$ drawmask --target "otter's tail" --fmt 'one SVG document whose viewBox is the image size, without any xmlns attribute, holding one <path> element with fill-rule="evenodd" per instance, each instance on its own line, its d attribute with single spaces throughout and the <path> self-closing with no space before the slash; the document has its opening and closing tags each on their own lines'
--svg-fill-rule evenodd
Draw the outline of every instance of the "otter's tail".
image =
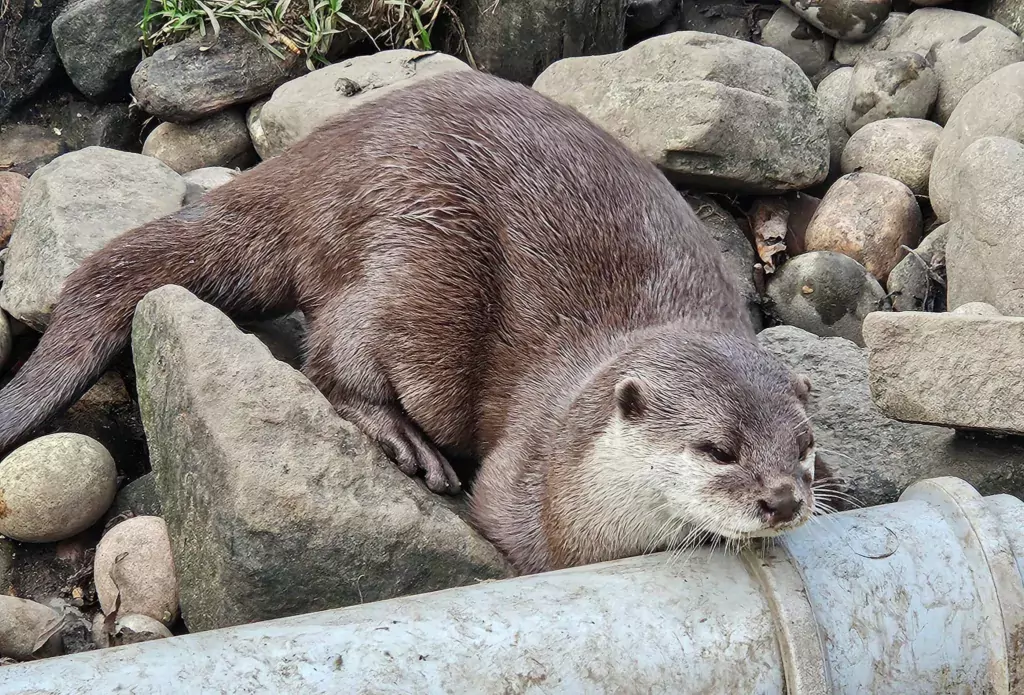
<svg viewBox="0 0 1024 695">
<path fill-rule="evenodd" d="M 0 456 L 4 456 L 70 405 L 97 381 L 114 358 L 128 345 L 135 306 L 147 292 L 168 284 L 180 285 L 230 314 L 254 313 L 283 304 L 289 283 L 274 270 L 273 251 L 256 245 L 256 238 L 230 239 L 232 233 L 214 229 L 191 206 L 170 216 L 154 220 L 123 235 L 92 255 L 66 279 L 56 307 L 36 349 L 0 395 Z"/>
</svg>

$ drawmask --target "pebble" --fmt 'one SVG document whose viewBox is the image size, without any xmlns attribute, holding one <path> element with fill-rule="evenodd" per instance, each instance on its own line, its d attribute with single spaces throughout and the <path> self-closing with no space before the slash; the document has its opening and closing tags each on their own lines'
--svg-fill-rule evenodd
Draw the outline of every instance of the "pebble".
<svg viewBox="0 0 1024 695">
<path fill-rule="evenodd" d="M 838 40 L 851 40 L 866 39 L 876 32 L 891 11 L 891 0 L 809 0 L 783 0 L 783 3 L 812 25 Z"/>
<path fill-rule="evenodd" d="M 234 179 L 240 172 L 234 169 L 223 167 L 205 167 L 188 172 L 183 175 L 186 185 L 185 205 L 191 204 L 203 196 L 209 191 Z"/>
<path fill-rule="evenodd" d="M 888 50 L 894 52 L 913 51 L 931 59 L 938 81 L 938 91 L 934 109 L 929 118 L 944 126 L 957 104 L 976 84 L 1004 66 L 1024 60 L 1024 45 L 1016 34 L 996 22 L 974 14 L 945 8 L 925 7 L 911 12 L 898 31 L 894 33 Z"/>
<path fill-rule="evenodd" d="M 992 316 L 1001 316 L 1001 312 L 990 304 L 983 302 L 968 302 L 953 309 L 951 313 L 961 315 Z"/>
<path fill-rule="evenodd" d="M 841 337 L 863 346 L 861 327 L 865 316 L 883 305 L 887 293 L 861 264 L 846 255 L 831 251 L 811 251 L 789 259 L 768 280 L 766 291 L 771 304 L 769 311 L 780 323 L 797 327 L 822 337 Z"/>
<path fill-rule="evenodd" d="M 851 173 L 843 176 L 834 183 L 823 198 L 807 228 L 805 235 L 806 248 L 810 251 L 832 250 L 846 254 L 866 267 L 875 278 L 884 283 L 892 269 L 904 255 L 903 246 L 912 248 L 918 244 L 922 231 L 922 214 L 912 191 L 899 181 L 873 173 Z"/>
<path fill-rule="evenodd" d="M 180 174 L 208 167 L 246 167 L 255 162 L 256 158 L 242 112 L 232 109 L 228 109 L 208 118 L 185 125 L 164 122 L 153 129 L 146 139 L 141 154 L 156 157 Z"/>
<path fill-rule="evenodd" d="M 930 171 L 929 197 L 936 216 L 941 221 L 947 221 L 960 189 L 957 179 L 957 171 L 963 152 L 978 139 L 988 136 L 999 136 L 1024 142 L 1024 62 L 1004 67 L 985 78 L 963 98 L 949 119 L 936 146 Z"/>
<path fill-rule="evenodd" d="M 297 56 L 284 63 L 267 50 L 240 26 L 232 22 L 223 25 L 218 36 L 209 31 L 205 37 L 195 34 L 173 44 L 161 47 L 139 64 L 131 78 L 132 92 L 143 111 L 163 121 L 184 124 L 206 118 L 233 106 L 247 104 L 268 95 L 276 88 L 305 70 L 303 63 Z"/>
<path fill-rule="evenodd" d="M 975 141 L 961 153 L 946 252 L 946 263 L 948 304 L 952 307 L 979 301 L 989 303 L 1006 315 L 1024 316 L 1024 218 L 1021 214 L 1021 192 L 1024 188 L 1024 145 L 1014 139 L 988 136 Z"/>
<path fill-rule="evenodd" d="M 931 110 L 938 94 L 938 79 L 927 58 L 912 52 L 890 52 L 871 53 L 862 57 L 854 66 L 846 102 L 846 129 L 852 135 L 869 123 L 890 118 L 926 118 Z"/>
<path fill-rule="evenodd" d="M 107 648 L 172 637 L 173 635 L 167 627 L 149 616 L 137 614 L 119 614 L 111 627 L 106 625 L 106 616 L 98 612 L 93 621 L 92 634 L 95 645 L 100 648 Z"/>
<path fill-rule="evenodd" d="M 846 126 L 846 103 L 853 72 L 853 67 L 843 67 L 831 73 L 817 86 L 817 108 L 825 124 L 830 146 L 830 162 L 829 179 L 840 176 L 841 156 L 850 136 Z"/>
<path fill-rule="evenodd" d="M 97 546 L 94 567 L 94 578 L 101 609 L 108 615 L 115 609 L 117 597 L 120 593 L 119 613 L 135 613 L 148 616 L 169 626 L 178 618 L 179 590 L 167 525 L 160 516 L 139 516 L 121 522 L 108 531 Z"/>
<path fill-rule="evenodd" d="M 626 50 L 609 55 L 575 57 L 554 62 L 532 83 L 535 90 L 583 114 L 645 158 L 659 165 L 680 185 L 748 193 L 771 194 L 806 188 L 824 181 L 829 171 L 829 139 L 817 112 L 817 100 L 809 79 L 791 59 L 768 47 L 733 38 L 683 30 L 647 39 Z"/>
<path fill-rule="evenodd" d="M 5 248 L 9 241 L 20 212 L 20 207 L 24 189 L 28 182 L 28 178 L 20 174 L 12 172 L 0 172 L 0 249 Z"/>
<path fill-rule="evenodd" d="M 908 118 L 892 118 L 869 123 L 852 135 L 843 151 L 841 162 L 841 170 L 844 175 L 857 171 L 879 174 L 902 182 L 917 196 L 927 196 L 933 155 L 943 130 L 941 126 L 929 120 Z"/>
<path fill-rule="evenodd" d="M 775 12 L 762 30 L 761 37 L 761 44 L 778 50 L 793 60 L 809 76 L 815 75 L 822 70 L 829 61 L 835 40 L 809 24 L 785 6 L 781 6 Z"/>
<path fill-rule="evenodd" d="M 891 12 L 876 32 L 868 40 L 856 41 L 838 41 L 834 47 L 833 58 L 842 65 L 849 66 L 854 66 L 861 56 L 868 53 L 887 50 L 890 44 L 892 36 L 900 27 L 907 17 L 908 13 L 898 12 Z"/>
<path fill-rule="evenodd" d="M 90 527 L 100 519 L 110 506 L 116 493 L 116 469 L 113 459 L 104 447 L 92 438 L 77 433 L 54 433 L 31 440 L 12 451 L 0 464 L 0 479 L 4 482 L 0 494 L 0 533 L 15 540 L 38 543 L 59 541 L 70 537 Z"/>
<path fill-rule="evenodd" d="M 17 124 L 4 126 L 0 124 L 0 164 L 8 171 L 30 177 L 34 172 L 66 151 L 65 142 L 53 130 L 42 126 Z"/>
<path fill-rule="evenodd" d="M 8 595 L 0 595 L 0 656 L 20 660 L 57 656 L 62 652 L 61 615 L 53 609 L 40 603 Z M 44 643 L 37 649 L 33 648 L 41 639 Z"/>
<path fill-rule="evenodd" d="M 913 253 L 909 253 L 894 267 L 886 281 L 886 288 L 889 294 L 895 311 L 944 311 L 946 307 L 945 276 L 945 248 L 949 232 L 949 225 L 945 224 L 934 229 L 922 240 Z"/>
</svg>

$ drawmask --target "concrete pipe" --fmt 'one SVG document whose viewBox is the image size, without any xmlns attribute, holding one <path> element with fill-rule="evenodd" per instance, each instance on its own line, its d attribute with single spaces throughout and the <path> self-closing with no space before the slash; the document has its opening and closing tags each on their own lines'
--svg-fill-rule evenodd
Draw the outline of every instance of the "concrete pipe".
<svg viewBox="0 0 1024 695">
<path fill-rule="evenodd" d="M 796 530 L 769 549 L 732 554 L 702 550 L 682 555 L 659 554 L 390 600 L 0 668 L 0 694 L 50 694 L 135 692 L 149 695 L 195 693 L 417 693 L 655 693 L 925 695 L 953 693 L 1022 694 L 1024 684 L 1024 502 L 1006 495 L 983 497 L 961 479 L 937 478 L 911 485 L 896 503 L 836 514 Z"/>
</svg>

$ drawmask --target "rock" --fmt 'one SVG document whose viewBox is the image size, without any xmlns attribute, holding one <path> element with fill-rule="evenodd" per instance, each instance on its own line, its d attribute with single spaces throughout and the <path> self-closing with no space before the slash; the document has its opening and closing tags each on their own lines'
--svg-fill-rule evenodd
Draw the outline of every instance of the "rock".
<svg viewBox="0 0 1024 695">
<path fill-rule="evenodd" d="M 113 92 L 126 88 L 131 74 L 141 58 L 140 25 L 147 5 L 146 0 L 75 0 L 53 21 L 52 30 L 57 52 L 68 75 L 77 89 L 90 99 L 99 99 Z"/>
<path fill-rule="evenodd" d="M 982 302 L 969 302 L 954 309 L 951 313 L 955 315 L 997 316 L 1002 316 L 999 310 L 989 304 Z"/>
<path fill-rule="evenodd" d="M 938 227 L 928 234 L 913 252 L 908 254 L 893 268 L 887 280 L 887 288 L 895 311 L 944 311 L 946 307 L 945 275 L 945 249 L 949 228 L 949 224 Z"/>
<path fill-rule="evenodd" d="M 216 166 L 197 169 L 183 175 L 186 185 L 186 195 L 184 204 L 188 205 L 194 202 L 211 190 L 230 181 L 237 176 L 240 172 L 234 169 Z"/>
<path fill-rule="evenodd" d="M 928 195 L 928 185 L 933 155 L 942 132 L 942 127 L 928 120 L 911 118 L 891 118 L 867 124 L 852 135 L 843 151 L 841 162 L 842 174 L 857 172 L 874 173 L 894 179 L 904 184 L 916 195 L 924 197 Z"/>
<path fill-rule="evenodd" d="M 789 214 L 787 220 L 787 230 L 785 240 L 787 254 L 792 257 L 804 253 L 806 249 L 806 230 L 821 201 L 815 197 L 799 191 L 795 191 L 786 195 Z"/>
<path fill-rule="evenodd" d="M 753 280 L 753 269 L 757 259 L 755 251 L 749 240 L 734 218 L 714 201 L 706 196 L 698 194 L 686 194 L 685 197 L 718 245 L 747 302 L 747 308 L 756 331 L 760 330 L 763 324 L 760 297 Z"/>
<path fill-rule="evenodd" d="M 287 83 L 276 89 L 271 97 L 259 110 L 258 116 L 266 144 L 260 154 L 265 158 L 276 156 L 326 122 L 360 105 L 433 76 L 453 71 L 472 69 L 464 61 L 442 53 L 427 53 L 404 49 L 395 49 L 350 59 L 315 71 Z"/>
<path fill-rule="evenodd" d="M 962 429 L 979 429 L 1008 434 L 1024 434 L 1024 380 L 1006 377 L 1016 373 L 1024 359 L 1024 318 L 924 312 L 876 313 L 865 320 L 864 333 L 869 359 L 869 381 L 873 401 L 886 416 L 902 421 L 946 426 Z"/>
<path fill-rule="evenodd" d="M 153 129 L 147 137 L 141 153 L 161 160 L 177 173 L 182 174 L 206 167 L 246 167 L 255 162 L 256 158 L 243 115 L 234 109 L 228 109 L 205 119 L 184 125 L 165 122 Z"/>
<path fill-rule="evenodd" d="M 878 51 L 884 51 L 889 47 L 893 33 L 897 31 L 907 17 L 908 13 L 898 12 L 891 12 L 875 33 L 865 40 L 855 41 L 840 41 L 836 42 L 833 54 L 834 59 L 843 65 L 852 66 L 856 64 L 860 57 L 867 53 Z"/>
<path fill-rule="evenodd" d="M 91 253 L 101 248 L 110 240 L 135 227 L 179 209 L 184 199 L 186 187 L 182 178 L 161 162 L 151 157 L 102 148 L 92 147 L 61 156 L 38 171 L 25 188 L 21 215 L 11 240 L 0 297 L 0 306 L 13 316 L 40 332 L 46 325 L 64 280 Z"/>
<path fill-rule="evenodd" d="M 945 475 L 963 478 L 984 495 L 1009 494 L 1024 496 L 1024 448 L 1018 440 L 964 435 L 943 427 L 904 423 L 885 417 L 871 401 L 866 351 L 841 338 L 820 338 L 794 327 L 784 326 L 765 329 L 758 336 L 762 344 L 791 367 L 809 376 L 812 386 L 808 407 L 808 415 L 814 427 L 817 450 L 834 470 L 836 476 L 848 482 L 850 492 L 862 507 L 893 502 L 906 487 L 921 479 Z"/>
<path fill-rule="evenodd" d="M 140 63 L 131 77 L 132 90 L 141 107 L 147 112 L 164 121 L 181 124 L 194 122 L 236 105 L 246 104 L 266 95 L 302 71 L 302 64 L 296 57 L 283 62 L 266 49 L 243 29 L 232 22 L 223 24 L 219 37 L 210 32 L 206 37 L 194 35 L 160 49 Z"/>
<path fill-rule="evenodd" d="M 838 251 L 860 263 L 883 284 L 891 271 L 904 255 L 903 247 L 913 248 L 921 240 L 922 224 L 921 210 L 910 189 L 898 181 L 878 174 L 854 173 L 844 175 L 829 188 L 808 225 L 804 237 L 804 244 L 808 251 Z"/>
<path fill-rule="evenodd" d="M 19 214 L 23 191 L 28 182 L 27 177 L 13 172 L 0 172 L 0 249 L 5 248 L 9 241 Z"/>
<path fill-rule="evenodd" d="M 1006 315 L 1024 315 L 1024 222 L 1019 205 L 1020 193 L 1024 186 L 1024 144 L 1001 137 L 984 137 L 975 141 L 963 151 L 953 187 L 957 192 L 953 202 L 949 236 L 946 247 L 948 305 L 953 309 L 968 302 L 987 302 Z M 1007 109 L 1006 114 L 1016 113 Z"/>
<path fill-rule="evenodd" d="M 528 85 L 552 63 L 568 58 L 606 54 L 621 50 L 625 36 L 626 2 L 619 0 L 512 0 L 496 3 L 491 0 L 469 0 L 459 3 L 459 17 L 465 30 L 465 40 L 471 48 L 476 66 L 485 72 Z"/>
<path fill-rule="evenodd" d="M 99 602 L 104 613 L 110 615 L 116 607 L 120 614 L 135 613 L 148 616 L 169 626 L 178 618 L 178 583 L 167 525 L 162 518 L 155 516 L 139 516 L 118 523 L 105 534 L 96 549 L 94 575 Z M 117 608 L 118 595 L 121 603 Z"/>
<path fill-rule="evenodd" d="M 891 11 L 891 0 L 821 0 L 813 3 L 808 0 L 783 0 L 783 3 L 809 23 L 836 39 L 849 40 L 867 39 L 878 30 Z"/>
<path fill-rule="evenodd" d="M 853 73 L 853 67 L 844 67 L 833 72 L 817 86 L 817 104 L 818 111 L 825 125 L 830 145 L 830 157 L 829 178 L 839 177 L 841 157 L 850 135 L 846 128 L 846 101 Z"/>
<path fill-rule="evenodd" d="M 842 337 L 862 346 L 861 324 L 867 314 L 880 308 L 885 302 L 885 292 L 876 280 L 868 274 L 864 267 L 846 255 L 830 251 L 806 252 L 788 260 L 768 280 L 766 292 L 769 303 L 768 313 L 781 323 L 797 327 L 824 337 Z"/>
<path fill-rule="evenodd" d="M 559 61 L 540 74 L 533 88 L 583 113 L 646 158 L 657 164 L 681 185 L 749 193 L 775 193 L 808 187 L 824 180 L 828 170 L 829 142 L 810 82 L 793 62 L 774 49 L 735 39 L 685 30 L 647 39 L 626 50 L 607 55 Z"/>
<path fill-rule="evenodd" d="M 5 313 L 0 310 L 0 370 L 4 367 L 7 361 L 10 357 L 13 341 L 9 322 Z"/>
<path fill-rule="evenodd" d="M 273 357 L 257 338 L 242 333 L 224 314 L 179 287 L 168 286 L 149 293 L 137 306 L 133 328 L 133 346 L 141 411 L 149 439 L 149 450 L 180 581 L 182 617 L 191 632 L 445 588 L 509 575 L 511 570 L 497 551 L 417 481 L 404 475 L 355 427 L 338 417 L 332 406 L 301 373 Z"/>
<path fill-rule="evenodd" d="M 58 58 L 52 41 L 51 26 L 54 19 L 67 4 L 66 0 L 43 2 L 36 0 L 7 0 L 1 4 L 0 36 L 4 37 L 0 44 L 0 123 L 7 121 L 13 110 L 34 96 L 53 74 L 58 65 Z"/>
<path fill-rule="evenodd" d="M 246 121 L 252 143 L 261 160 L 270 158 L 270 146 L 268 142 L 260 120 L 263 107 L 269 99 L 253 103 L 247 110 L 246 115 Z"/>
<path fill-rule="evenodd" d="M 111 626 L 103 613 L 97 613 L 94 619 L 92 633 L 95 645 L 100 648 L 106 648 L 166 638 L 173 636 L 169 629 L 161 623 L 148 616 L 135 614 L 118 615 Z"/>
<path fill-rule="evenodd" d="M 627 0 L 625 6 L 625 33 L 630 36 L 655 30 L 673 15 L 679 7 L 681 0 Z"/>
<path fill-rule="evenodd" d="M 135 517 L 148 516 L 161 516 L 162 512 L 154 474 L 150 472 L 145 474 L 123 487 L 118 493 L 111 508 L 108 513 L 108 519 L 130 512 Z"/>
<path fill-rule="evenodd" d="M 7 171 L 30 177 L 40 168 L 64 152 L 66 148 L 63 140 L 51 130 L 41 126 L 19 124 L 0 127 L 0 164 Z"/>
<path fill-rule="evenodd" d="M 846 129 L 852 135 L 867 124 L 888 118 L 926 118 L 931 110 L 938 94 L 938 80 L 934 70 L 926 58 L 913 52 L 895 52 L 890 51 L 870 54 L 861 57 L 854 68 L 846 101 Z"/>
<path fill-rule="evenodd" d="M 986 136 L 1000 136 L 1024 142 L 1024 62 L 1004 67 L 985 78 L 963 98 L 944 128 L 933 156 L 929 184 L 929 199 L 939 221 L 948 221 L 955 198 L 959 190 L 956 180 L 956 169 L 963 153 L 971 144 Z"/>
<path fill-rule="evenodd" d="M 921 8 L 913 11 L 893 35 L 888 51 L 914 51 L 929 58 L 938 80 L 938 93 L 934 109 L 930 117 L 940 124 L 944 125 L 961 99 L 974 85 L 1006 65 L 1024 60 L 1024 46 L 1017 35 L 996 22 L 970 13 L 944 8 Z"/>
<path fill-rule="evenodd" d="M 61 652 L 61 617 L 59 613 L 42 604 L 12 596 L 0 595 L 0 656 L 14 659 L 25 660 L 58 656 Z"/>
<path fill-rule="evenodd" d="M 1019 35 L 1024 34 L 1024 7 L 1019 0 L 984 0 L 972 4 L 972 11 L 976 12 L 999 23 Z"/>
<path fill-rule="evenodd" d="M 810 77 L 823 69 L 829 60 L 835 40 L 807 23 L 785 6 L 780 6 L 762 31 L 761 44 L 778 50 L 793 60 Z"/>
<path fill-rule="evenodd" d="M 140 113 L 131 109 L 127 103 L 92 104 L 80 101 L 71 101 L 65 111 L 64 126 L 62 132 L 69 149 L 74 150 L 95 146 L 134 152 L 138 152 L 142 144 L 139 138 L 143 120 Z"/>
<path fill-rule="evenodd" d="M 822 200 L 807 228 L 804 239 L 807 250 L 831 250 L 846 254 L 863 265 L 877 279 L 884 284 L 891 270 L 904 255 L 903 246 L 912 248 L 917 245 L 922 233 L 922 214 L 913 193 L 903 184 L 893 179 L 873 173 L 851 173 L 843 176 L 833 184 Z"/>
<path fill-rule="evenodd" d="M 71 433 L 56 433 L 33 439 L 17 448 L 0 462 L 0 478 L 3 482 L 0 498 L 0 534 L 22 542 L 45 543 L 66 539 L 88 528 L 101 518 L 113 501 L 116 490 L 116 468 L 110 454 L 96 441 L 83 435 Z"/>
</svg>

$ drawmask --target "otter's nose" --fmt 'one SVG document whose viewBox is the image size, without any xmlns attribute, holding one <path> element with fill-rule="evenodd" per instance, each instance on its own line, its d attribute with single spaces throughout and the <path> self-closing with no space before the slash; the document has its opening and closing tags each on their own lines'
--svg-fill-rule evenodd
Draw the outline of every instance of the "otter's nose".
<svg viewBox="0 0 1024 695">
<path fill-rule="evenodd" d="M 759 506 L 772 525 L 786 523 L 794 519 L 802 508 L 803 501 L 796 497 L 794 487 L 790 485 L 783 485 L 772 490 L 766 498 L 759 500 Z"/>
</svg>

